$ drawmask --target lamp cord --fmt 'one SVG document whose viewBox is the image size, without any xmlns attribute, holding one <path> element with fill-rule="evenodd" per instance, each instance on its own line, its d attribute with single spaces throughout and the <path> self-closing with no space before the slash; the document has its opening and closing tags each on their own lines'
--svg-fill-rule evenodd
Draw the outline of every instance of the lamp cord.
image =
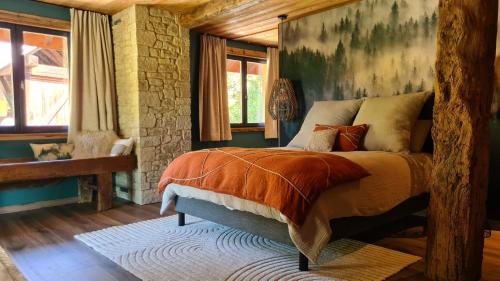
<svg viewBox="0 0 500 281">
<path fill-rule="evenodd" d="M 284 14 L 278 16 L 281 22 L 281 45 L 279 41 L 278 43 L 279 51 L 278 49 L 279 62 L 281 62 L 281 51 L 283 50 L 284 42 L 284 28 L 283 24 L 285 19 L 287 19 L 288 15 Z M 278 147 L 281 147 L 281 125 L 280 106 L 280 100 L 278 100 L 277 121 L 277 125 L 278 143 Z M 278 72 L 278 76 L 280 76 L 279 74 Z"/>
</svg>

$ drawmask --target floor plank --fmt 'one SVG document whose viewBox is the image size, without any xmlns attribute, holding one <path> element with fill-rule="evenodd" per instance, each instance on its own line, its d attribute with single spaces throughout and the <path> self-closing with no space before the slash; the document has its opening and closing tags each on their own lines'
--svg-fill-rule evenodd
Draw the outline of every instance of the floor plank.
<svg viewBox="0 0 500 281">
<path fill-rule="evenodd" d="M 141 206 L 119 200 L 115 200 L 113 209 L 99 213 L 95 211 L 95 204 L 74 204 L 12 214 L 0 215 L 0 245 L 6 249 L 13 257 L 16 264 L 28 280 L 46 280 L 50 281 L 67 280 L 96 280 L 105 281 L 138 280 L 137 278 L 111 261 L 74 239 L 73 235 L 113 226 L 127 224 L 159 217 L 159 204 Z M 403 232 L 394 233 L 393 229 L 385 227 L 360 236 L 358 239 L 365 240 L 381 246 L 421 256 L 425 256 L 425 237 L 421 236 L 422 227 L 410 227 Z M 500 232 L 493 232 L 491 237 L 485 240 L 485 244 L 483 268 L 483 280 L 500 280 Z M 424 268 L 424 261 L 416 263 L 389 279 L 391 281 L 407 280 L 411 281 L 426 280 L 423 274 Z"/>
</svg>

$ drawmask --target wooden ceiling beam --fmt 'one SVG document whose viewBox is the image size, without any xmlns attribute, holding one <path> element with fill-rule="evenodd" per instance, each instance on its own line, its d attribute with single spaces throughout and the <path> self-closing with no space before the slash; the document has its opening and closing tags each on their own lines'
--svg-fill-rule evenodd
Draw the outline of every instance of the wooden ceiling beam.
<svg viewBox="0 0 500 281">
<path fill-rule="evenodd" d="M 314 13 L 360 1 L 358 0 L 311 0 L 307 2 L 295 0 L 286 1 L 276 0 L 266 0 L 252 6 L 248 5 L 244 10 L 240 8 L 238 13 L 232 13 L 220 14 L 216 16 L 199 23 L 193 30 L 203 33 L 208 33 L 225 38 L 248 41 L 261 44 L 277 46 L 277 36 L 264 39 L 270 30 L 276 29 L 279 23 L 277 16 L 281 14 L 286 14 L 289 16 L 288 20 L 297 19 Z M 264 34 L 262 38 L 258 36 L 260 33 Z M 274 39 L 276 42 L 269 42 Z M 215 0 L 209 3 L 214 3 Z"/>
<path fill-rule="evenodd" d="M 262 20 L 274 19 L 278 22 L 277 16 L 289 10 L 290 3 L 283 1 L 271 0 L 267 0 L 266 2 L 256 6 L 250 7 L 242 13 L 236 17 L 234 16 L 220 16 L 211 20 L 196 28 L 197 29 L 209 28 L 215 30 L 222 28 L 234 27 L 236 25 L 244 25 L 249 23 L 258 23 Z"/>
<path fill-rule="evenodd" d="M 213 0 L 200 6 L 192 11 L 192 12 L 181 15 L 180 19 L 181 25 L 187 28 L 193 28 L 201 25 L 205 23 L 210 20 L 220 16 L 232 16 L 236 17 L 246 9 L 259 4 L 267 0 Z"/>
<path fill-rule="evenodd" d="M 277 36 L 273 36 L 270 30 L 276 29 L 279 22 L 277 16 L 281 14 L 288 14 L 288 21 L 300 18 L 344 5 L 360 1 L 360 0 L 272 0 L 39 0 L 45 2 L 105 13 L 113 14 L 133 4 L 150 5 L 180 14 L 181 25 L 199 32 L 227 38 L 241 38 L 245 41 L 259 44 L 272 45 L 277 45 Z M 270 40 L 276 41 L 269 44 Z"/>
<path fill-rule="evenodd" d="M 272 29 L 276 29 L 278 27 L 278 23 L 274 18 L 269 20 L 264 20 L 261 22 L 253 23 L 249 23 L 245 26 L 246 25 L 236 25 L 231 29 L 218 29 L 217 31 L 213 31 L 207 28 L 205 32 L 212 34 L 216 34 L 220 36 L 224 37 L 228 39 L 232 39 L 267 31 Z"/>
</svg>

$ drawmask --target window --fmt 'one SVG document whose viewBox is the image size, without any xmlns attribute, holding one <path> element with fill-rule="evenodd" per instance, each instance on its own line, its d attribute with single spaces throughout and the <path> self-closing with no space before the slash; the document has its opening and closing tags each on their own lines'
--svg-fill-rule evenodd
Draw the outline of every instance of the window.
<svg viewBox="0 0 500 281">
<path fill-rule="evenodd" d="M 69 64 L 68 51 L 69 33 L 67 32 L 17 25 L 0 23 L 0 132 L 9 133 L 48 132 L 66 132 L 69 121 Z"/>
<path fill-rule="evenodd" d="M 228 56 L 227 61 L 227 69 L 228 101 L 231 126 L 236 127 L 252 127 L 263 126 L 265 113 L 264 82 L 266 75 L 266 61 L 257 59 L 248 58 L 233 56 Z"/>
</svg>

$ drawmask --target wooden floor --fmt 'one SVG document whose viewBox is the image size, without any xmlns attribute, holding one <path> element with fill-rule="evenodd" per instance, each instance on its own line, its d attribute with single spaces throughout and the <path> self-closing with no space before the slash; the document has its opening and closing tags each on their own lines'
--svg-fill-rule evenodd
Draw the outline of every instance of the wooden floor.
<svg viewBox="0 0 500 281">
<path fill-rule="evenodd" d="M 7 215 L 0 215 L 0 245 L 9 251 L 22 273 L 30 280 L 97 280 L 101 281 L 112 280 L 138 280 L 133 275 L 122 269 L 117 265 L 84 245 L 73 239 L 73 235 L 113 226 L 126 224 L 159 217 L 159 204 L 140 206 L 115 200 L 113 209 L 98 214 L 95 210 L 95 206 L 89 205 L 69 205 Z M 421 228 L 413 228 L 408 230 L 403 234 L 399 233 L 395 237 L 380 239 L 374 243 L 389 248 L 421 256 L 425 254 L 425 237 L 411 238 L 420 232 Z M 483 280 L 500 280 L 500 232 L 493 232 L 492 237 L 486 239 L 485 254 L 483 266 Z M 390 279 L 391 281 L 404 280 L 425 280 L 423 273 L 424 266 L 423 262 L 418 262 Z M 380 235 L 380 231 L 367 236 Z"/>
</svg>

